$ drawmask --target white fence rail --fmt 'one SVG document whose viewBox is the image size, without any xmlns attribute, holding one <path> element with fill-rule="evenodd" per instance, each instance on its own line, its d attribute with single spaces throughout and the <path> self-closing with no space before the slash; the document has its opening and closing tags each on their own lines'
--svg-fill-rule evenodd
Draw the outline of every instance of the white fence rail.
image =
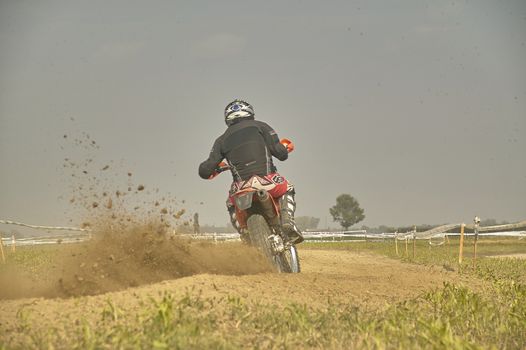
<svg viewBox="0 0 526 350">
<path fill-rule="evenodd" d="M 396 238 L 400 240 L 412 239 L 412 234 L 401 237 L 394 233 L 370 234 L 358 234 L 354 233 L 350 234 L 343 233 L 321 232 L 314 234 L 308 233 L 304 235 L 306 242 L 326 243 L 333 242 L 344 242 L 355 243 L 367 241 L 381 241 L 387 239 L 391 240 Z M 12 237 L 2 237 L 4 246 L 9 246 L 14 244 L 18 246 L 33 245 L 60 244 L 80 243 L 91 239 L 91 234 L 79 234 L 75 235 L 63 235 L 41 236 L 17 238 L 14 242 Z M 216 242 L 240 241 L 238 233 L 204 233 L 199 235 L 189 234 L 182 234 L 178 236 L 199 240 L 208 240 Z M 526 231 L 512 231 L 508 232 L 499 232 L 479 234 L 479 237 L 485 236 L 510 237 L 526 238 Z M 457 233 L 440 233 L 432 236 L 420 237 L 417 236 L 416 239 L 429 240 L 436 238 L 442 238 L 446 235 L 450 237 L 460 235 Z M 472 233 L 468 233 L 465 236 L 475 235 Z"/>
<path fill-rule="evenodd" d="M 54 230 L 62 231 L 60 230 L 69 231 L 75 231 L 90 232 L 90 229 L 71 227 L 51 226 L 47 226 L 33 225 L 7 220 L 0 220 L 0 224 L 5 224 L 14 225 L 31 228 L 35 229 L 52 230 L 56 231 Z"/>
</svg>

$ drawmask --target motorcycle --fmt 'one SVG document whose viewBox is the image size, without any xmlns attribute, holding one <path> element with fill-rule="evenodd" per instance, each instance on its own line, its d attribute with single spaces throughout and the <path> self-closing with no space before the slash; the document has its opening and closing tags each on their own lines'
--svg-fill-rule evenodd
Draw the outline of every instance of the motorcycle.
<svg viewBox="0 0 526 350">
<path fill-rule="evenodd" d="M 279 202 L 271 196 L 268 192 L 275 184 L 268 180 L 259 176 L 255 175 L 249 179 L 240 184 L 232 196 L 236 212 L 236 217 L 240 227 L 248 231 L 248 235 L 251 245 L 255 246 L 273 265 L 278 272 L 291 273 L 300 273 L 300 267 L 299 257 L 295 245 L 291 242 L 283 231 L 281 224 Z M 225 162 L 221 162 L 214 173 L 210 179 L 231 168 Z M 281 142 L 287 149 L 290 154 L 294 149 L 294 145 L 289 139 L 282 139 Z"/>
</svg>

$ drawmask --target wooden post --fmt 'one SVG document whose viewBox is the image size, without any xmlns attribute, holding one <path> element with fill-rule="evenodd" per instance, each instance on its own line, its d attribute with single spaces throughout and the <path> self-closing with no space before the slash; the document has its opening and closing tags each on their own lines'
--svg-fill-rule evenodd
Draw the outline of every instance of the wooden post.
<svg viewBox="0 0 526 350">
<path fill-rule="evenodd" d="M 463 222 L 461 225 L 460 235 L 459 252 L 459 256 L 458 260 L 460 265 L 462 264 L 463 254 L 464 235 L 464 231 L 465 225 Z"/>
<path fill-rule="evenodd" d="M 3 264 L 6 260 L 5 256 L 3 246 L 2 236 L 0 234 L 0 251 Z"/>
<path fill-rule="evenodd" d="M 410 256 L 408 254 L 408 239 L 406 236 L 405 243 L 405 253 L 406 257 Z"/>
<path fill-rule="evenodd" d="M 16 250 L 16 243 L 15 236 L 13 233 L 12 238 L 12 246 L 11 246 L 13 254 Z"/>
<path fill-rule="evenodd" d="M 395 247 L 396 255 L 399 256 L 398 245 L 397 233 L 396 235 L 395 233 Z"/>
<path fill-rule="evenodd" d="M 478 235 L 479 234 L 475 233 L 474 244 L 474 254 L 473 263 L 473 267 L 476 268 L 477 252 L 477 239 L 478 241 L 477 237 Z"/>
<path fill-rule="evenodd" d="M 413 260 L 415 259 L 416 247 L 416 236 L 417 235 L 413 234 L 413 247 L 412 256 Z"/>
</svg>

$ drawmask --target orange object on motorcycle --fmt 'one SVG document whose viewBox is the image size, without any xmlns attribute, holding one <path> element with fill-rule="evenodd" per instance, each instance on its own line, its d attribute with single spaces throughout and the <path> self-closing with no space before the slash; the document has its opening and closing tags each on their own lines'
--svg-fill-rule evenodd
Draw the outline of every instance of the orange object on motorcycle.
<svg viewBox="0 0 526 350">
<path fill-rule="evenodd" d="M 279 142 L 284 146 L 285 146 L 288 152 L 289 153 L 293 151 L 294 149 L 294 145 L 292 141 L 288 139 L 284 138 Z"/>
<path fill-rule="evenodd" d="M 229 166 L 226 162 L 222 161 L 223 162 L 220 162 L 216 168 L 216 170 L 212 173 L 208 179 L 212 179 L 219 175 L 220 173 L 224 171 L 229 170 L 230 167 Z"/>
</svg>

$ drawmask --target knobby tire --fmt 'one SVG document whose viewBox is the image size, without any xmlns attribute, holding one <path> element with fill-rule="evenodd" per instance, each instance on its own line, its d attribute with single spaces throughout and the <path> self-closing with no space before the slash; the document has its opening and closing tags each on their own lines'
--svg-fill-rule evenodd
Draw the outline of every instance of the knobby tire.
<svg viewBox="0 0 526 350">
<path fill-rule="evenodd" d="M 267 258 L 280 272 L 291 273 L 299 273 L 300 269 L 299 258 L 295 246 L 292 246 L 287 250 L 275 256 L 273 253 L 271 245 L 267 238 L 273 233 L 264 217 L 258 214 L 253 214 L 248 218 L 247 223 L 250 239 L 253 245 L 259 248 Z"/>
<path fill-rule="evenodd" d="M 271 246 L 269 240 L 266 238 L 272 234 L 271 230 L 268 224 L 263 216 L 256 214 L 252 214 L 247 220 L 247 224 L 251 243 L 260 250 L 266 256 L 269 261 L 273 262 L 273 255 Z"/>
</svg>

